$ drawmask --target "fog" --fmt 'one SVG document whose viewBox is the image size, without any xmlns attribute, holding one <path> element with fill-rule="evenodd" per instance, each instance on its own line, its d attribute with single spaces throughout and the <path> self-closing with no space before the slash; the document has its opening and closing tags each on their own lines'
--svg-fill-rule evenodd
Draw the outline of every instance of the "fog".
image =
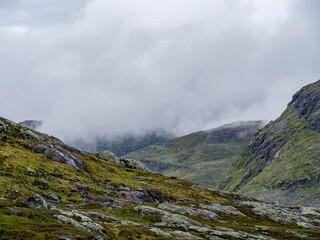
<svg viewBox="0 0 320 240">
<path fill-rule="evenodd" d="M 1 0 L 0 5 L 0 116 L 16 121 L 35 119 L 44 121 L 41 130 L 64 139 L 87 138 L 94 136 L 113 136 L 126 133 L 136 134 L 155 129 L 165 129 L 179 135 L 215 127 L 229 122 L 241 120 L 272 120 L 281 114 L 294 93 L 303 86 L 319 79 L 320 45 L 319 13 L 320 0 L 241 0 L 237 1 L 225 0 L 113 0 L 71 0 L 23 1 Z"/>
</svg>

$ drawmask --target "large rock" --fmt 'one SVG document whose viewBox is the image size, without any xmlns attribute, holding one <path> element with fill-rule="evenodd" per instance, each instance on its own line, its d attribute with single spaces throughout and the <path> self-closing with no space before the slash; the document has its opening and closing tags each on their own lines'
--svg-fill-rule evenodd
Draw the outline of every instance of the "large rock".
<svg viewBox="0 0 320 240">
<path fill-rule="evenodd" d="M 23 203 L 24 203 L 24 205 L 30 208 L 44 209 L 48 209 L 48 207 L 47 203 L 43 198 L 41 195 L 37 194 L 37 195 L 27 198 Z"/>
<path fill-rule="evenodd" d="M 49 147 L 41 144 L 38 144 L 34 145 L 24 145 L 26 148 L 38 153 L 43 153 L 51 160 L 69 165 L 77 169 L 82 171 L 86 171 L 84 164 L 79 158 L 75 156 L 69 151 L 58 146 L 53 146 Z"/>
<path fill-rule="evenodd" d="M 167 201 L 172 201 L 172 198 L 164 195 L 162 192 L 156 189 L 150 188 L 142 188 L 142 192 L 134 191 L 123 191 L 121 192 L 124 196 L 125 199 L 128 200 L 140 203 L 161 203 Z"/>
<path fill-rule="evenodd" d="M 106 231 L 100 224 L 93 222 L 90 218 L 75 210 L 71 211 L 66 211 L 58 209 L 58 211 L 63 215 L 54 215 L 59 221 L 73 225 L 73 226 L 82 231 L 96 233 L 106 237 L 109 237 Z M 78 221 L 73 219 L 74 218 L 78 219 Z"/>
</svg>

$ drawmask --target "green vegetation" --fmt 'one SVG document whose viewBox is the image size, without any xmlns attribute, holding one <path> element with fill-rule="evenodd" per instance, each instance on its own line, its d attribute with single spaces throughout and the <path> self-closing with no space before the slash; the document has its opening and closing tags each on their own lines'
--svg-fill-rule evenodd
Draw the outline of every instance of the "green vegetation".
<svg viewBox="0 0 320 240">
<path fill-rule="evenodd" d="M 155 145 L 140 149 L 125 155 L 122 157 L 135 159 L 140 161 L 145 164 L 148 168 L 156 172 L 159 172 L 168 176 L 175 176 L 184 179 L 206 186 L 216 188 L 219 186 L 227 170 L 244 147 L 248 145 L 253 135 L 262 124 L 260 121 L 252 122 L 248 121 L 225 125 L 219 128 L 206 131 L 202 131 L 194 133 L 174 139 L 166 144 Z"/>
<path fill-rule="evenodd" d="M 147 172 L 114 164 L 111 159 L 103 159 L 77 150 L 66 145 L 56 138 L 23 128 L 5 119 L 0 119 L 0 239 L 62 239 L 67 236 L 80 240 L 107 239 L 185 239 L 186 235 L 192 239 L 207 239 L 219 237 L 223 239 L 251 238 L 270 239 L 296 239 L 302 236 L 309 238 L 320 238 L 320 232 L 316 226 L 319 213 L 316 209 L 303 212 L 299 209 L 284 208 L 283 212 L 293 212 L 294 218 L 287 220 L 281 213 L 278 217 L 282 222 L 278 222 L 255 212 L 250 204 L 254 203 L 265 207 L 258 202 L 241 195 L 217 191 L 199 186 L 186 180 L 167 177 L 159 173 Z M 36 194 L 41 194 L 50 207 L 38 209 L 28 208 L 24 200 Z M 170 202 L 173 210 L 162 210 L 160 203 Z M 83 164 L 83 169 L 80 169 L 72 163 L 72 159 Z M 179 141 L 174 141 L 175 147 L 183 149 L 184 143 L 180 148 Z M 144 213 L 139 211 L 141 206 L 150 211 Z M 212 219 L 207 217 L 208 213 L 217 217 Z M 274 208 L 271 204 L 264 211 Z"/>
<path fill-rule="evenodd" d="M 220 187 L 225 190 L 240 192 L 266 200 L 282 202 L 288 204 L 300 204 L 314 206 L 319 206 L 318 195 L 320 164 L 320 134 L 318 126 L 319 116 L 320 102 L 318 97 L 320 93 L 320 81 L 305 87 L 295 94 L 292 101 L 282 115 L 276 120 L 268 124 L 255 135 L 250 144 L 239 156 L 228 172 L 223 182 Z"/>
</svg>

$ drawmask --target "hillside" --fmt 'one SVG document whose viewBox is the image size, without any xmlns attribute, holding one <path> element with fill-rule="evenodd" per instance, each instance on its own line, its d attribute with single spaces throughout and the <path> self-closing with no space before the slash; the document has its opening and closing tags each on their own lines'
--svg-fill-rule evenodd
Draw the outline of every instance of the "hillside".
<svg viewBox="0 0 320 240">
<path fill-rule="evenodd" d="M 223 182 L 220 187 L 225 190 L 248 194 L 262 200 L 275 201 L 282 203 L 295 205 L 300 204 L 308 206 L 320 206 L 319 192 L 320 154 L 320 80 L 304 87 L 294 95 L 287 108 L 279 118 L 271 122 L 262 129 L 256 134 L 248 147 L 242 152 L 228 172 Z"/>
<path fill-rule="evenodd" d="M 192 181 L 196 183 L 215 188 L 218 187 L 227 170 L 234 160 L 244 147 L 248 145 L 251 139 L 258 128 L 262 127 L 263 123 L 260 121 L 243 121 L 224 125 L 220 127 L 206 131 L 201 131 L 177 138 L 172 140 L 166 144 L 161 144 L 147 147 L 127 154 L 122 157 L 138 160 L 144 164 L 153 171 L 162 173 L 169 176 L 174 176 Z"/>
<path fill-rule="evenodd" d="M 68 240 L 135 239 L 260 239 L 264 240 L 281 239 L 320 239 L 320 212 L 315 208 L 292 208 L 268 204 L 240 195 L 204 188 L 184 180 L 174 179 L 148 171 L 132 160 L 118 158 L 110 152 L 98 153 L 85 153 L 66 145 L 58 139 L 21 126 L 0 117 L 0 239 L 31 239 L 35 240 L 52 239 Z"/>
</svg>

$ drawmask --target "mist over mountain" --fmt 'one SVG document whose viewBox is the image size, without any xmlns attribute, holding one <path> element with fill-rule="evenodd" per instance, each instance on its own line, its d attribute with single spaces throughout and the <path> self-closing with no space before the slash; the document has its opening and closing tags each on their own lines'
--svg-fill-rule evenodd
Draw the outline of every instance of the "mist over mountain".
<svg viewBox="0 0 320 240">
<path fill-rule="evenodd" d="M 239 120 L 262 119 L 268 120 L 276 118 L 285 108 L 288 99 L 297 89 L 318 78 L 320 57 L 319 44 L 319 0 L 280 0 L 242 0 L 238 1 L 224 0 L 206 0 L 202 1 L 178 0 L 151 1 L 147 0 L 129 1 L 124 0 L 58 1 L 15 1 L 3 0 L 0 4 L 0 74 L 1 78 L 0 99 L 1 105 L 2 115 L 18 122 L 27 119 L 43 119 L 42 131 L 63 139 L 85 137 L 86 139 L 100 135 L 142 134 L 160 128 L 180 136 L 196 131 L 217 127 L 225 123 Z"/>
</svg>

